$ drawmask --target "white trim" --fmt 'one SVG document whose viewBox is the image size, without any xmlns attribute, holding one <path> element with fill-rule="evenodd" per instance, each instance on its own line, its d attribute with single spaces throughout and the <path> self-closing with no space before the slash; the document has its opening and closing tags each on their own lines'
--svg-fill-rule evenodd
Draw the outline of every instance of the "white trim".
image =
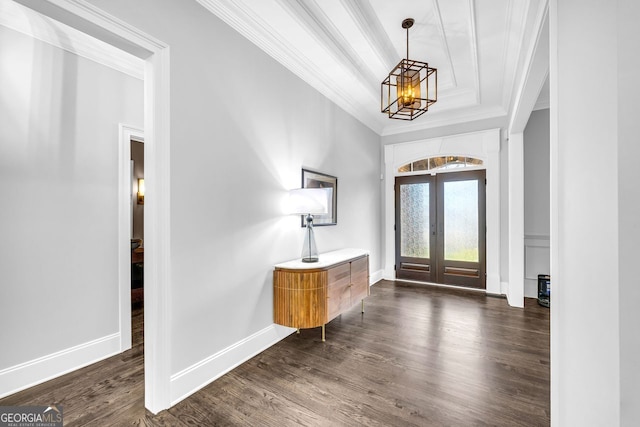
<svg viewBox="0 0 640 427">
<path fill-rule="evenodd" d="M 508 184 L 509 200 L 508 218 L 509 228 L 509 268 L 508 299 L 511 306 L 524 307 L 525 286 L 524 211 L 524 164 L 523 133 L 541 90 L 549 74 L 549 39 L 548 0 L 542 0 L 534 25 L 536 31 L 536 37 L 527 49 L 528 53 L 523 75 L 517 89 L 514 105 L 510 115 L 509 130 L 508 170 L 509 176 Z"/>
<path fill-rule="evenodd" d="M 500 128 L 482 131 L 384 146 L 384 182 L 383 186 L 385 223 L 384 232 L 385 241 L 384 254 L 384 278 L 388 280 L 395 280 L 395 233 L 394 229 L 395 217 L 395 204 L 394 189 L 395 177 L 403 175 L 397 172 L 398 167 L 418 157 L 428 157 L 447 153 L 451 155 L 462 155 L 483 159 L 487 182 L 486 191 L 486 224 L 487 228 L 486 251 L 486 269 L 487 273 L 486 290 L 487 294 L 503 294 L 500 283 Z"/>
<path fill-rule="evenodd" d="M 153 414 L 170 407 L 170 358 L 171 354 L 170 333 L 171 328 L 169 303 L 170 299 L 170 134 L 169 46 L 160 41 L 83 0 L 16 0 L 28 7 L 130 53 L 145 60 L 145 76 L 144 80 L 145 94 L 145 174 L 147 178 L 145 200 L 145 394 L 145 405 Z"/>
<path fill-rule="evenodd" d="M 502 118 L 507 118 L 508 112 L 501 106 L 497 106 L 485 107 L 474 104 L 468 108 L 461 110 L 448 110 L 429 111 L 429 120 L 415 120 L 411 122 L 397 124 L 393 123 L 386 125 L 383 130 L 379 133 L 382 137 L 413 132 L 425 129 L 433 129 L 441 127 L 459 125 L 463 123 Z M 438 102 L 444 101 L 444 97 L 439 94 L 439 98 Z"/>
<path fill-rule="evenodd" d="M 538 296 L 537 292 L 538 290 L 538 285 L 537 278 L 535 279 L 536 280 L 532 279 L 525 278 L 524 283 L 524 298 L 537 298 Z"/>
<path fill-rule="evenodd" d="M 222 376 L 266 349 L 274 345 L 294 332 L 296 328 L 290 328 L 275 324 L 273 324 L 238 342 L 194 364 L 171 376 L 171 406 L 176 404 Z M 370 287 L 382 279 L 383 269 L 370 273 Z"/>
<path fill-rule="evenodd" d="M 550 0 L 548 15 L 549 25 L 549 98 L 551 107 L 549 112 L 550 122 L 550 253 L 551 278 L 556 282 L 564 279 L 562 275 L 563 270 L 559 267 L 564 259 L 560 254 L 562 240 L 559 235 L 561 214 L 559 207 L 565 199 L 559 179 L 562 166 L 558 159 L 560 153 L 559 132 L 559 87 L 558 83 L 559 73 L 559 51 L 558 0 Z M 562 373 L 563 369 L 558 370 L 558 366 L 571 367 L 567 363 L 570 359 L 559 356 L 566 348 L 564 340 L 571 339 L 571 332 L 580 329 L 577 325 L 570 328 L 566 326 L 560 327 L 563 322 L 571 324 L 571 316 L 563 316 L 556 298 L 550 309 L 550 316 L 552 320 L 550 326 L 550 401 L 551 425 L 558 426 L 565 420 L 567 415 L 563 408 L 571 393 L 566 387 L 570 384 Z M 594 296 L 584 294 L 575 296 L 588 298 Z M 573 10 L 578 10 L 575 5 Z"/>
<path fill-rule="evenodd" d="M 550 235 L 546 234 L 525 234 L 524 237 L 526 239 L 533 240 L 548 241 L 546 242 L 550 241 Z"/>
<path fill-rule="evenodd" d="M 537 274 L 550 274 L 550 235 L 524 235 L 524 297 L 527 298 L 537 298 L 537 289 L 538 287 Z M 543 271 L 540 267 L 541 264 L 546 264 L 547 268 Z"/>
<path fill-rule="evenodd" d="M 508 291 L 508 282 L 501 282 L 500 284 L 501 294 L 506 295 Z"/>
<path fill-rule="evenodd" d="M 533 111 L 548 109 L 550 108 L 550 103 L 548 100 L 540 101 L 541 100 L 537 101 L 533 108 Z"/>
<path fill-rule="evenodd" d="M 145 148 L 144 152 L 145 164 L 145 281 L 144 312 L 145 372 L 145 405 L 153 414 L 170 407 L 171 316 L 169 303 L 171 299 L 170 212 L 170 134 L 169 47 L 157 52 L 147 60 L 145 71 Z"/>
<path fill-rule="evenodd" d="M 76 370 L 112 356 L 119 353 L 121 339 L 118 332 L 110 335 L 47 355 L 39 358 L 4 369 L 0 371 L 0 398 L 4 397 Z"/>
<path fill-rule="evenodd" d="M 378 134 L 383 130 L 382 120 L 380 120 L 380 112 L 364 110 L 350 97 L 338 89 L 334 82 L 329 83 L 324 77 L 306 56 L 306 53 L 295 48 L 281 37 L 277 29 L 272 27 L 258 16 L 249 8 L 245 8 L 235 0 L 197 0 L 198 3 L 215 15 L 266 53 L 309 84 L 337 105 Z"/>
<path fill-rule="evenodd" d="M 524 307 L 524 190 L 524 142 L 523 133 L 509 134 L 508 149 L 508 188 L 509 244 L 509 282 L 507 296 L 510 305 L 517 307 Z"/>
<path fill-rule="evenodd" d="M 131 237 L 131 189 L 130 185 L 131 169 L 131 139 L 144 141 L 144 130 L 123 124 L 119 124 L 119 136 L 118 188 L 118 253 L 119 275 L 119 327 L 121 339 L 120 352 L 130 349 L 132 345 L 131 328 L 131 251 L 129 242 Z"/>
<path fill-rule="evenodd" d="M 383 276 L 384 270 L 380 269 L 370 274 L 370 286 L 371 286 L 382 280 L 383 280 Z"/>
<path fill-rule="evenodd" d="M 273 324 L 238 342 L 206 358 L 171 376 L 171 405 L 174 405 L 217 379 L 256 355 L 295 332 L 296 329 Z"/>
<path fill-rule="evenodd" d="M 33 38 L 126 74 L 132 77 L 143 80 L 144 61 L 137 57 L 125 52 L 73 28 L 45 16 L 39 14 L 28 8 L 11 1 L 0 1 L 0 25 L 29 36 Z"/>
<path fill-rule="evenodd" d="M 537 15 L 534 28 L 538 29 L 537 30 L 536 36 L 531 45 L 528 49 L 527 60 L 522 78 L 517 88 L 515 100 L 511 114 L 509 124 L 509 133 L 520 133 L 524 131 L 531 113 L 538 99 L 549 73 L 549 34 L 548 11 L 548 0 L 543 0 Z"/>
</svg>

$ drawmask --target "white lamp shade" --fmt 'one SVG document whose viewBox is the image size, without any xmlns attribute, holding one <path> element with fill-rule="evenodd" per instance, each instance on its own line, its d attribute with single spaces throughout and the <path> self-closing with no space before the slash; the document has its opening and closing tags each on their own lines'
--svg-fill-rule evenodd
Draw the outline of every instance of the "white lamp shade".
<svg viewBox="0 0 640 427">
<path fill-rule="evenodd" d="M 328 202 L 331 190 L 332 189 L 312 188 L 293 189 L 289 191 L 288 212 L 292 214 L 304 215 L 308 214 L 317 215 L 328 214 Z"/>
</svg>

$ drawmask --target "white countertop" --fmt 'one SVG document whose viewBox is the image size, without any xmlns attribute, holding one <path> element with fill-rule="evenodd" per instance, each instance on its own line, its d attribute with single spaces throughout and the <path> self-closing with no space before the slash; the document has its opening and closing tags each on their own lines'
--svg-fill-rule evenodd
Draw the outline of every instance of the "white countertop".
<svg viewBox="0 0 640 427">
<path fill-rule="evenodd" d="M 284 269 L 323 269 L 342 262 L 370 254 L 367 250 L 352 248 L 347 248 L 319 254 L 319 262 L 302 262 L 301 258 L 275 265 L 275 268 Z"/>
</svg>

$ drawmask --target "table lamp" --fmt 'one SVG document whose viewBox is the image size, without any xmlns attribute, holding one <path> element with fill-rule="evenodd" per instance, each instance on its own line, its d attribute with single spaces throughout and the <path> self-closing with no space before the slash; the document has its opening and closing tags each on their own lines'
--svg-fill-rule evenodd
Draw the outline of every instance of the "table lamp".
<svg viewBox="0 0 640 427">
<path fill-rule="evenodd" d="M 329 190 L 320 188 L 302 188 L 289 191 L 289 214 L 306 215 L 306 229 L 302 253 L 302 262 L 317 262 L 319 258 L 313 230 L 313 215 L 320 215 L 328 213 L 328 204 Z"/>
</svg>

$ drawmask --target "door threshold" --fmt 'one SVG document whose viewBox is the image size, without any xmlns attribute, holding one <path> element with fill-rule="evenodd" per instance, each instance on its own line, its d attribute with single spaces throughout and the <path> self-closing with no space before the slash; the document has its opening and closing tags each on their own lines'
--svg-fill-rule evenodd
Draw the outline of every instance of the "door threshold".
<svg viewBox="0 0 640 427">
<path fill-rule="evenodd" d="M 454 289 L 459 289 L 464 290 L 484 293 L 488 296 L 504 298 L 506 297 L 504 295 L 491 293 L 487 293 L 486 289 L 481 289 L 461 286 L 453 285 L 442 284 L 430 282 L 421 281 L 405 279 L 394 279 L 394 281 L 411 283 L 424 285 Z"/>
</svg>

